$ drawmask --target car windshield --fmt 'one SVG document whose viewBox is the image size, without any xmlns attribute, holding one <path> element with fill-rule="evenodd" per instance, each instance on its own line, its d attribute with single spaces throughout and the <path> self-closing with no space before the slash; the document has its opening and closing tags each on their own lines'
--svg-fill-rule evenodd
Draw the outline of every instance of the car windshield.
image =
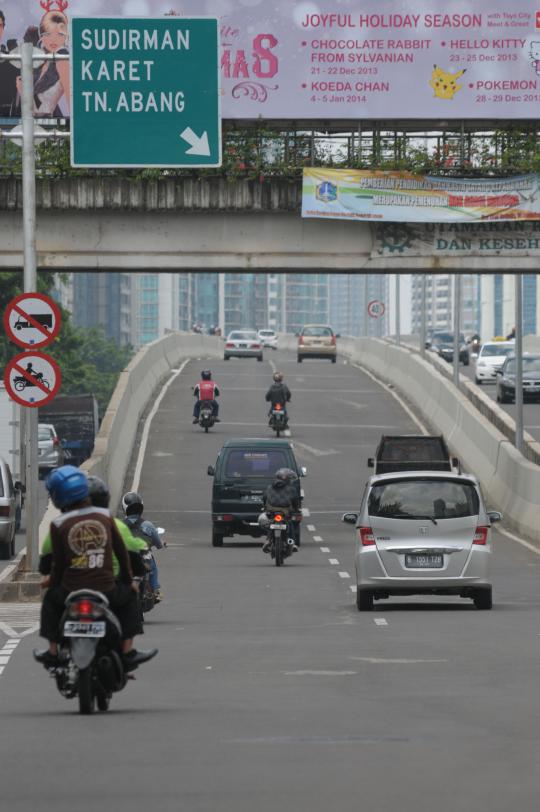
<svg viewBox="0 0 540 812">
<path fill-rule="evenodd" d="M 250 340 L 254 339 L 256 340 L 258 336 L 255 332 L 251 332 L 245 331 L 247 332 L 234 332 L 229 335 L 229 339 L 234 340 Z"/>
<path fill-rule="evenodd" d="M 481 348 L 480 357 L 486 357 L 488 356 L 492 357 L 496 357 L 507 356 L 514 353 L 515 349 L 514 345 L 505 345 L 489 344 L 485 345 Z"/>
<path fill-rule="evenodd" d="M 303 336 L 312 337 L 325 337 L 333 335 L 331 328 L 327 327 L 305 327 L 302 333 Z"/>
<path fill-rule="evenodd" d="M 432 343 L 442 343 L 444 344 L 451 343 L 453 344 L 454 338 L 453 334 L 449 333 L 433 333 Z M 465 343 L 465 338 L 463 334 L 459 334 L 459 343 Z"/>
<path fill-rule="evenodd" d="M 522 365 L 524 374 L 535 372 L 540 372 L 540 357 L 529 357 L 525 356 L 522 360 Z M 512 359 L 507 362 L 505 369 L 505 372 L 511 374 L 515 374 L 516 370 L 516 359 Z"/>
<path fill-rule="evenodd" d="M 411 480 L 390 481 L 374 485 L 369 495 L 368 512 L 370 516 L 403 519 L 441 519 L 460 518 L 479 515 L 479 498 L 475 487 L 471 484 L 463 481 L 447 480 L 413 479 Z"/>
<path fill-rule="evenodd" d="M 239 449 L 229 451 L 226 462 L 225 474 L 226 478 L 238 479 L 259 477 L 267 479 L 272 478 L 274 474 L 279 468 L 290 467 L 285 450 L 249 450 Z"/>
</svg>

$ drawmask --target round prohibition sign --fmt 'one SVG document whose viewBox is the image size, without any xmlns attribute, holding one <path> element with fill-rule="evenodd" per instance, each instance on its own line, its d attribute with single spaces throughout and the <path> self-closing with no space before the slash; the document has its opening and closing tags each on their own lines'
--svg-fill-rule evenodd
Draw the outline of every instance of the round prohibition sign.
<svg viewBox="0 0 540 812">
<path fill-rule="evenodd" d="M 10 361 L 5 368 L 4 377 L 4 384 L 9 397 L 22 406 L 31 407 L 36 407 L 45 405 L 54 399 L 60 388 L 61 382 L 61 369 L 55 360 L 46 354 L 35 351 L 36 352 L 21 353 Z"/>
<path fill-rule="evenodd" d="M 23 293 L 10 301 L 4 314 L 4 328 L 9 339 L 23 348 L 32 349 L 38 349 L 49 345 L 59 333 L 61 322 L 61 312 L 59 307 L 50 297 L 37 293 Z"/>
<path fill-rule="evenodd" d="M 383 302 L 378 300 L 373 300 L 368 303 L 367 309 L 368 315 L 372 318 L 379 318 L 383 316 L 385 312 L 385 306 Z"/>
</svg>

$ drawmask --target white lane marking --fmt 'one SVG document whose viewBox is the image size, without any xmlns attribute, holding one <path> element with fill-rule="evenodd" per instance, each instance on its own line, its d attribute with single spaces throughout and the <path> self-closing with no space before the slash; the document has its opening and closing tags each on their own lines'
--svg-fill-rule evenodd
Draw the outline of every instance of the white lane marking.
<svg viewBox="0 0 540 812">
<path fill-rule="evenodd" d="M 408 664 L 441 663 L 446 663 L 449 661 L 445 659 L 416 659 L 400 658 L 390 659 L 371 657 L 359 657 L 353 656 L 348 659 L 365 662 L 372 664 Z"/>
<path fill-rule="evenodd" d="M 8 656 L 0 656 L 0 665 L 4 665 L 4 666 L 8 664 L 10 657 L 10 655 L 6 655 Z"/>
<path fill-rule="evenodd" d="M 329 547 L 321 546 L 320 548 L 321 552 L 325 553 L 329 553 L 330 552 L 330 548 Z"/>
<path fill-rule="evenodd" d="M 16 626 L 30 626 L 23 630 L 15 630 L 10 624 L 0 621 L 0 630 L 9 637 L 16 638 L 20 638 L 38 632 L 40 624 L 36 623 L 30 625 L 27 623 L 17 623 Z"/>
<path fill-rule="evenodd" d="M 291 676 L 350 676 L 358 674 L 356 671 L 341 671 L 319 670 L 300 670 L 298 671 L 289 671 L 283 672 L 284 675 Z"/>
<path fill-rule="evenodd" d="M 427 427 L 422 422 L 414 413 L 401 397 L 390 387 L 379 379 L 372 373 L 364 367 L 352 361 L 351 365 L 359 369 L 383 388 L 397 401 L 412 420 L 419 427 L 423 434 L 429 434 Z"/>
<path fill-rule="evenodd" d="M 0 675 L 2 674 L 4 670 L 4 666 L 0 666 Z"/>
<path fill-rule="evenodd" d="M 270 366 L 273 373 L 277 372 L 277 368 L 275 364 L 272 360 L 268 360 L 268 362 Z"/>
<path fill-rule="evenodd" d="M 303 443 L 296 440 L 294 445 L 303 449 L 314 456 L 319 457 L 327 456 L 340 453 L 334 449 L 330 449 L 326 450 L 316 448 Z"/>
<path fill-rule="evenodd" d="M 311 514 L 309 509 L 304 507 L 303 507 L 301 511 L 303 516 L 306 518 L 308 518 Z"/>
<path fill-rule="evenodd" d="M 320 428 L 343 429 L 347 430 L 356 429 L 388 431 L 393 430 L 403 430 L 402 426 L 391 425 L 387 424 L 346 424 L 341 423 L 325 424 L 302 424 L 294 422 L 294 428 Z M 221 426 L 242 426 L 257 427 L 261 428 L 265 424 L 260 421 L 256 422 L 247 422 L 243 421 L 235 422 L 222 422 Z M 328 452 L 322 452 L 325 454 L 335 454 L 340 452 L 332 450 Z M 296 441 L 295 445 L 301 445 Z"/>
<path fill-rule="evenodd" d="M 357 586 L 355 585 L 350 585 L 350 590 L 354 593 L 356 593 L 357 589 Z"/>
<path fill-rule="evenodd" d="M 131 490 L 138 491 L 144 458 L 151 424 L 156 413 L 169 387 L 181 373 L 191 359 L 187 359 L 181 364 L 180 368 L 175 370 L 163 387 L 160 393 L 156 399 L 153 407 L 146 419 L 143 430 Z"/>
<path fill-rule="evenodd" d="M 509 538 L 517 542 L 529 550 L 537 555 L 540 555 L 540 549 L 534 545 L 506 530 L 500 527 L 497 527 L 496 530 L 500 533 Z"/>
<path fill-rule="evenodd" d="M 340 578 L 345 579 L 350 579 L 350 573 L 341 571 L 338 573 Z"/>
<path fill-rule="evenodd" d="M 308 524 L 307 526 L 307 530 L 311 532 L 315 532 L 315 526 L 311 524 Z"/>
<path fill-rule="evenodd" d="M 374 623 L 379 626 L 387 626 L 388 624 L 387 620 L 384 618 L 374 618 Z"/>
<path fill-rule="evenodd" d="M 323 538 L 320 536 L 314 536 L 313 539 L 314 541 L 319 543 L 323 541 Z"/>
<path fill-rule="evenodd" d="M 338 559 L 337 559 L 332 558 L 328 559 L 330 564 L 333 565 L 339 565 L 339 563 L 340 563 Z"/>
</svg>

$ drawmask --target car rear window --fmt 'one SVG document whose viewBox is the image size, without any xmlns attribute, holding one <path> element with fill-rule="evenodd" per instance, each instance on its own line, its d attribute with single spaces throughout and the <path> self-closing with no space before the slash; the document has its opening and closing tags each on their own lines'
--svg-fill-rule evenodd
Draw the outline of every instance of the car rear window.
<svg viewBox="0 0 540 812">
<path fill-rule="evenodd" d="M 302 335 L 309 337 L 325 337 L 334 335 L 330 327 L 307 327 L 303 329 Z"/>
<path fill-rule="evenodd" d="M 257 339 L 257 334 L 253 332 L 235 332 L 230 334 L 229 339 L 236 340 L 248 340 Z"/>
<path fill-rule="evenodd" d="M 479 497 L 476 489 L 472 484 L 462 481 L 419 479 L 389 481 L 373 485 L 368 500 L 368 512 L 370 516 L 403 519 L 443 519 L 460 518 L 479 515 Z"/>
<path fill-rule="evenodd" d="M 515 350 L 514 346 L 492 344 L 490 345 L 485 345 L 481 348 L 480 355 L 483 357 L 490 356 L 494 357 L 495 356 L 507 356 L 514 353 Z"/>
<path fill-rule="evenodd" d="M 540 357 L 523 357 L 522 361 L 523 373 L 540 372 Z M 507 362 L 505 370 L 506 372 L 511 374 L 515 374 L 516 370 L 516 360 L 512 359 Z"/>
<path fill-rule="evenodd" d="M 289 463 L 285 450 L 256 450 L 230 450 L 226 458 L 225 471 L 225 477 L 234 479 L 260 477 L 265 478 L 272 477 L 279 468 L 289 467 Z"/>
<path fill-rule="evenodd" d="M 38 441 L 46 441 L 51 439 L 52 437 L 52 433 L 50 429 L 46 428 L 39 428 L 38 431 Z"/>
</svg>

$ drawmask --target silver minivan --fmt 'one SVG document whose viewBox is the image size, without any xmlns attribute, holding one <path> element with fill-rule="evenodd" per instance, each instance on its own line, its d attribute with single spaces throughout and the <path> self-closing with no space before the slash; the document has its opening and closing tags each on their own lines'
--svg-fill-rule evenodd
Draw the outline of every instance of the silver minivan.
<svg viewBox="0 0 540 812">
<path fill-rule="evenodd" d="M 490 577 L 491 541 L 491 524 L 502 519 L 500 512 L 486 512 L 478 483 L 474 476 L 449 472 L 415 471 L 374 476 L 367 483 L 359 513 L 345 513 L 342 520 L 356 525 L 355 563 L 357 587 L 357 607 L 359 611 L 372 610 L 374 599 L 387 598 L 391 595 L 455 595 L 472 599 L 477 609 L 492 609 L 492 587 Z"/>
<path fill-rule="evenodd" d="M 15 535 L 20 521 L 21 501 L 21 486 L 20 482 L 13 483 L 11 472 L 9 466 L 5 460 L 0 457 L 0 559 L 10 559 L 15 553 Z"/>
</svg>

